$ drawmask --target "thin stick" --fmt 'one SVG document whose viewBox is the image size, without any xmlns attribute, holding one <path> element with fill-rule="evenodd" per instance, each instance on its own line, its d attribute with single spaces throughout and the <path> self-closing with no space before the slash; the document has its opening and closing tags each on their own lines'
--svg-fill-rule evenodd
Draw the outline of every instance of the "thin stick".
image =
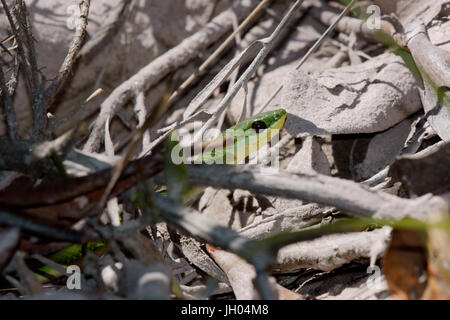
<svg viewBox="0 0 450 320">
<path fill-rule="evenodd" d="M 27 57 L 30 68 L 29 73 L 33 115 L 33 136 L 40 138 L 42 138 L 44 134 L 44 130 L 47 124 L 47 119 L 44 101 L 44 87 L 40 71 L 38 66 L 33 34 L 32 35 L 32 30 L 26 4 L 23 0 L 17 2 L 16 11 L 19 26 L 24 36 L 23 38 L 16 38 L 17 43 L 23 41 L 27 49 Z"/>
<path fill-rule="evenodd" d="M 45 104 L 48 109 L 53 102 L 56 96 L 61 90 L 64 86 L 68 79 L 72 71 L 78 55 L 80 51 L 86 35 L 86 31 L 88 23 L 88 19 L 90 6 L 90 0 L 81 0 L 79 5 L 81 9 L 79 19 L 79 23 L 77 23 L 75 34 L 69 47 L 69 49 L 64 61 L 59 71 L 58 77 L 56 78 L 50 86 L 45 92 L 46 98 Z"/>
<path fill-rule="evenodd" d="M 4 111 L 6 115 L 6 121 L 8 129 L 8 133 L 10 140 L 14 141 L 18 140 L 17 131 L 18 125 L 14 108 L 12 99 L 6 84 L 4 74 L 2 69 L 0 66 L 0 82 L 1 96 L 3 101 Z"/>
</svg>

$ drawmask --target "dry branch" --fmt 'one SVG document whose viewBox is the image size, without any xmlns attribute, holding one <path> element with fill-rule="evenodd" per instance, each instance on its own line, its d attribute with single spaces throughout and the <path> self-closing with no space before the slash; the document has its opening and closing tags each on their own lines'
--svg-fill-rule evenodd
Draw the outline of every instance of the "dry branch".
<svg viewBox="0 0 450 320">
<path fill-rule="evenodd" d="M 28 65 L 28 68 L 25 68 L 25 74 L 28 79 L 28 82 L 31 93 L 33 116 L 33 136 L 39 139 L 43 138 L 47 120 L 46 111 L 44 101 L 44 83 L 42 74 L 38 66 L 33 34 L 26 3 L 22 0 L 16 2 L 16 5 L 13 12 L 18 28 L 16 36 L 16 41 L 26 48 L 26 56 L 23 57 L 22 65 Z"/>
<path fill-rule="evenodd" d="M 428 195 L 414 199 L 405 199 L 381 192 L 372 191 L 366 187 L 352 181 L 316 174 L 317 175 L 294 174 L 280 169 L 275 174 L 270 168 L 266 171 L 262 168 L 232 166 L 226 165 L 186 165 L 191 183 L 197 185 L 212 186 L 217 188 L 234 189 L 243 189 L 262 194 L 298 199 L 335 207 L 355 216 L 368 216 L 376 218 L 386 217 L 400 219 L 408 216 L 419 219 L 426 219 L 429 213 L 435 210 L 446 208 L 447 204 L 442 199 Z"/>
<path fill-rule="evenodd" d="M 186 231 L 191 235 L 202 239 L 211 244 L 216 245 L 234 252 L 254 265 L 256 270 L 257 276 L 256 278 L 257 286 L 263 298 L 272 300 L 275 296 L 269 284 L 268 276 L 265 272 L 271 260 L 269 251 L 256 252 L 253 250 L 253 241 L 243 237 L 236 232 L 228 228 L 216 224 L 193 209 L 184 207 L 173 202 L 165 197 L 155 194 L 153 200 L 156 206 L 165 220 L 181 228 Z"/>
<path fill-rule="evenodd" d="M 191 235 L 199 238 L 211 244 L 232 252 L 238 255 L 251 263 L 255 267 L 256 277 L 254 281 L 262 296 L 267 299 L 273 297 L 273 292 L 269 283 L 266 271 L 273 262 L 279 249 L 289 244 L 301 241 L 313 240 L 323 236 L 338 233 L 345 233 L 361 231 L 365 230 L 370 224 L 364 221 L 359 221 L 359 219 L 348 220 L 344 219 L 340 221 L 327 225 L 311 228 L 290 233 L 280 233 L 261 240 L 249 240 L 231 229 L 218 225 L 198 212 L 191 208 L 187 208 L 173 202 L 166 197 L 154 193 L 153 201 L 161 216 L 168 222 L 186 231 Z"/>
<path fill-rule="evenodd" d="M 0 210 L 0 224 L 17 228 L 24 232 L 44 238 L 70 242 L 81 242 L 86 240 L 84 233 L 70 229 L 57 223 L 41 219 L 37 219 L 30 215 L 23 212 L 15 212 L 3 210 Z"/>
<path fill-rule="evenodd" d="M 87 176 L 67 179 L 48 179 L 35 187 L 27 188 L 22 186 L 19 188 L 10 188 L 0 192 L 0 205 L 11 207 L 36 207 L 54 204 L 64 202 L 85 194 L 104 189 L 111 177 L 111 173 L 112 169 L 105 169 Z M 123 185 L 119 183 L 116 185 L 116 189 L 123 191 L 136 184 L 139 180 L 150 176 L 162 170 L 162 160 L 160 155 L 157 154 L 141 158 L 130 163 L 124 170 L 120 178 Z"/>
<path fill-rule="evenodd" d="M 17 133 L 18 125 L 11 95 L 6 83 L 5 82 L 5 78 L 1 65 L 0 67 L 0 85 L 2 102 L 4 110 L 6 117 L 6 121 L 8 129 L 8 133 L 10 140 L 14 141 L 18 139 Z"/>
<path fill-rule="evenodd" d="M 66 83 L 72 71 L 78 55 L 80 51 L 86 35 L 86 29 L 88 24 L 88 20 L 90 5 L 90 0 L 82 0 L 80 3 L 80 16 L 76 28 L 75 34 L 73 39 L 69 47 L 68 53 L 60 69 L 57 77 L 46 91 L 46 98 L 45 105 L 47 109 L 51 106 L 55 98 L 62 89 Z"/>
</svg>

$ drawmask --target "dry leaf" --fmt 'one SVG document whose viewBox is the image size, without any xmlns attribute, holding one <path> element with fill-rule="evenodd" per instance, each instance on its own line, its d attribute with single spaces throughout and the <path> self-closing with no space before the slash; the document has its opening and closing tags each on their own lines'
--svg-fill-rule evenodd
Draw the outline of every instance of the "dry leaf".
<svg viewBox="0 0 450 320">
<path fill-rule="evenodd" d="M 394 230 L 391 242 L 387 251 L 383 258 L 382 262 L 383 272 L 387 281 L 392 297 L 396 299 L 418 299 L 422 296 L 427 284 L 427 255 L 425 247 L 425 234 L 407 230 Z"/>
<path fill-rule="evenodd" d="M 427 243 L 429 264 L 428 265 L 428 273 L 429 277 L 428 284 L 423 296 L 423 299 L 435 299 L 450 300 L 450 231 L 436 228 L 431 228 L 428 232 L 428 239 Z M 448 213 L 441 212 L 437 212 L 433 215 L 431 220 L 437 222 L 450 219 L 450 218 Z"/>
<path fill-rule="evenodd" d="M 433 299 L 450 300 L 450 234 L 448 229 L 432 227 L 425 232 L 407 230 L 394 230 L 392 241 L 386 254 L 383 260 L 383 270 L 393 297 L 399 299 Z M 435 212 L 431 217 L 430 221 L 443 225 L 445 222 L 448 226 L 449 216 L 447 212 Z"/>
</svg>

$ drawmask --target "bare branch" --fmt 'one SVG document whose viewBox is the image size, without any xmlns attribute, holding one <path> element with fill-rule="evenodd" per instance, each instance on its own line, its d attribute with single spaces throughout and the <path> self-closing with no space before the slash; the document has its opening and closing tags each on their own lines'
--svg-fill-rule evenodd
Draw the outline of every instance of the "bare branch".
<svg viewBox="0 0 450 320">
<path fill-rule="evenodd" d="M 81 0 L 80 5 L 79 4 L 81 10 L 79 20 L 78 20 L 74 37 L 69 47 L 68 53 L 59 71 L 58 77 L 57 77 L 46 91 L 46 99 L 45 103 L 47 110 L 51 106 L 55 98 L 62 89 L 66 83 L 72 71 L 85 38 L 88 21 L 89 12 L 90 6 L 90 0 Z"/>
<path fill-rule="evenodd" d="M 6 121 L 8 129 L 8 133 L 9 137 L 12 141 L 16 141 L 18 138 L 17 133 L 18 125 L 12 99 L 10 95 L 10 89 L 9 91 L 7 85 L 5 82 L 5 78 L 2 67 L 0 67 L 0 85 L 2 101 L 4 108 L 4 112 L 6 116 Z"/>
<path fill-rule="evenodd" d="M 27 60 L 29 64 L 29 75 L 30 79 L 29 82 L 31 93 L 34 122 L 33 131 L 33 136 L 39 138 L 43 137 L 47 121 L 46 112 L 44 102 L 44 87 L 41 73 L 38 66 L 31 25 L 26 5 L 23 0 L 18 0 L 15 7 L 14 11 L 18 26 L 19 26 L 18 38 L 16 38 L 17 43 L 22 42 L 26 46 L 27 52 Z"/>
<path fill-rule="evenodd" d="M 76 242 L 81 242 L 85 240 L 85 236 L 83 232 L 76 231 L 55 223 L 45 220 L 40 220 L 30 215 L 23 212 L 17 213 L 0 209 L 0 222 L 1 224 L 21 229 L 23 231 L 35 235 L 50 239 L 53 239 L 61 241 Z"/>
<path fill-rule="evenodd" d="M 448 207 L 442 199 L 428 195 L 413 199 L 405 199 L 381 192 L 372 191 L 366 187 L 352 181 L 321 175 L 315 175 L 293 174 L 280 169 L 275 173 L 269 170 L 265 172 L 264 168 L 240 167 L 225 165 L 186 165 L 190 178 L 191 183 L 198 185 L 205 185 L 228 189 L 246 189 L 257 193 L 304 200 L 329 206 L 333 206 L 355 216 L 369 216 L 377 218 L 388 217 L 399 219 L 409 216 L 419 219 L 426 219 L 431 211 Z"/>
</svg>

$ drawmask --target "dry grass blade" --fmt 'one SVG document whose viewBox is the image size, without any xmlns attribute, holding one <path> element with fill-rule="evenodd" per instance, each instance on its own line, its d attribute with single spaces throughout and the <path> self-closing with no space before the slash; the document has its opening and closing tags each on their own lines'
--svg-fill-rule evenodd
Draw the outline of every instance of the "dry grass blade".
<svg viewBox="0 0 450 320">
<path fill-rule="evenodd" d="M 43 290 L 41 283 L 28 267 L 25 263 L 24 258 L 25 260 L 25 253 L 19 250 L 14 257 L 13 260 L 17 269 L 19 275 L 25 288 L 26 288 L 28 294 L 32 295 L 36 294 L 42 294 Z"/>
<path fill-rule="evenodd" d="M 183 118 L 186 119 L 193 115 L 207 100 L 220 85 L 226 81 L 226 80 L 241 64 L 244 61 L 249 57 L 255 56 L 257 52 L 261 51 L 262 46 L 261 42 L 256 42 L 246 49 L 240 54 L 231 60 L 214 78 L 214 79 L 209 82 L 205 88 L 201 90 L 189 104 L 183 114 Z"/>
<path fill-rule="evenodd" d="M 75 242 L 81 242 L 85 240 L 85 234 L 82 232 L 76 231 L 60 225 L 51 221 L 39 220 L 28 214 L 21 212 L 17 213 L 4 210 L 0 210 L 0 223 L 3 225 L 10 226 L 40 237 L 62 241 Z"/>
</svg>

